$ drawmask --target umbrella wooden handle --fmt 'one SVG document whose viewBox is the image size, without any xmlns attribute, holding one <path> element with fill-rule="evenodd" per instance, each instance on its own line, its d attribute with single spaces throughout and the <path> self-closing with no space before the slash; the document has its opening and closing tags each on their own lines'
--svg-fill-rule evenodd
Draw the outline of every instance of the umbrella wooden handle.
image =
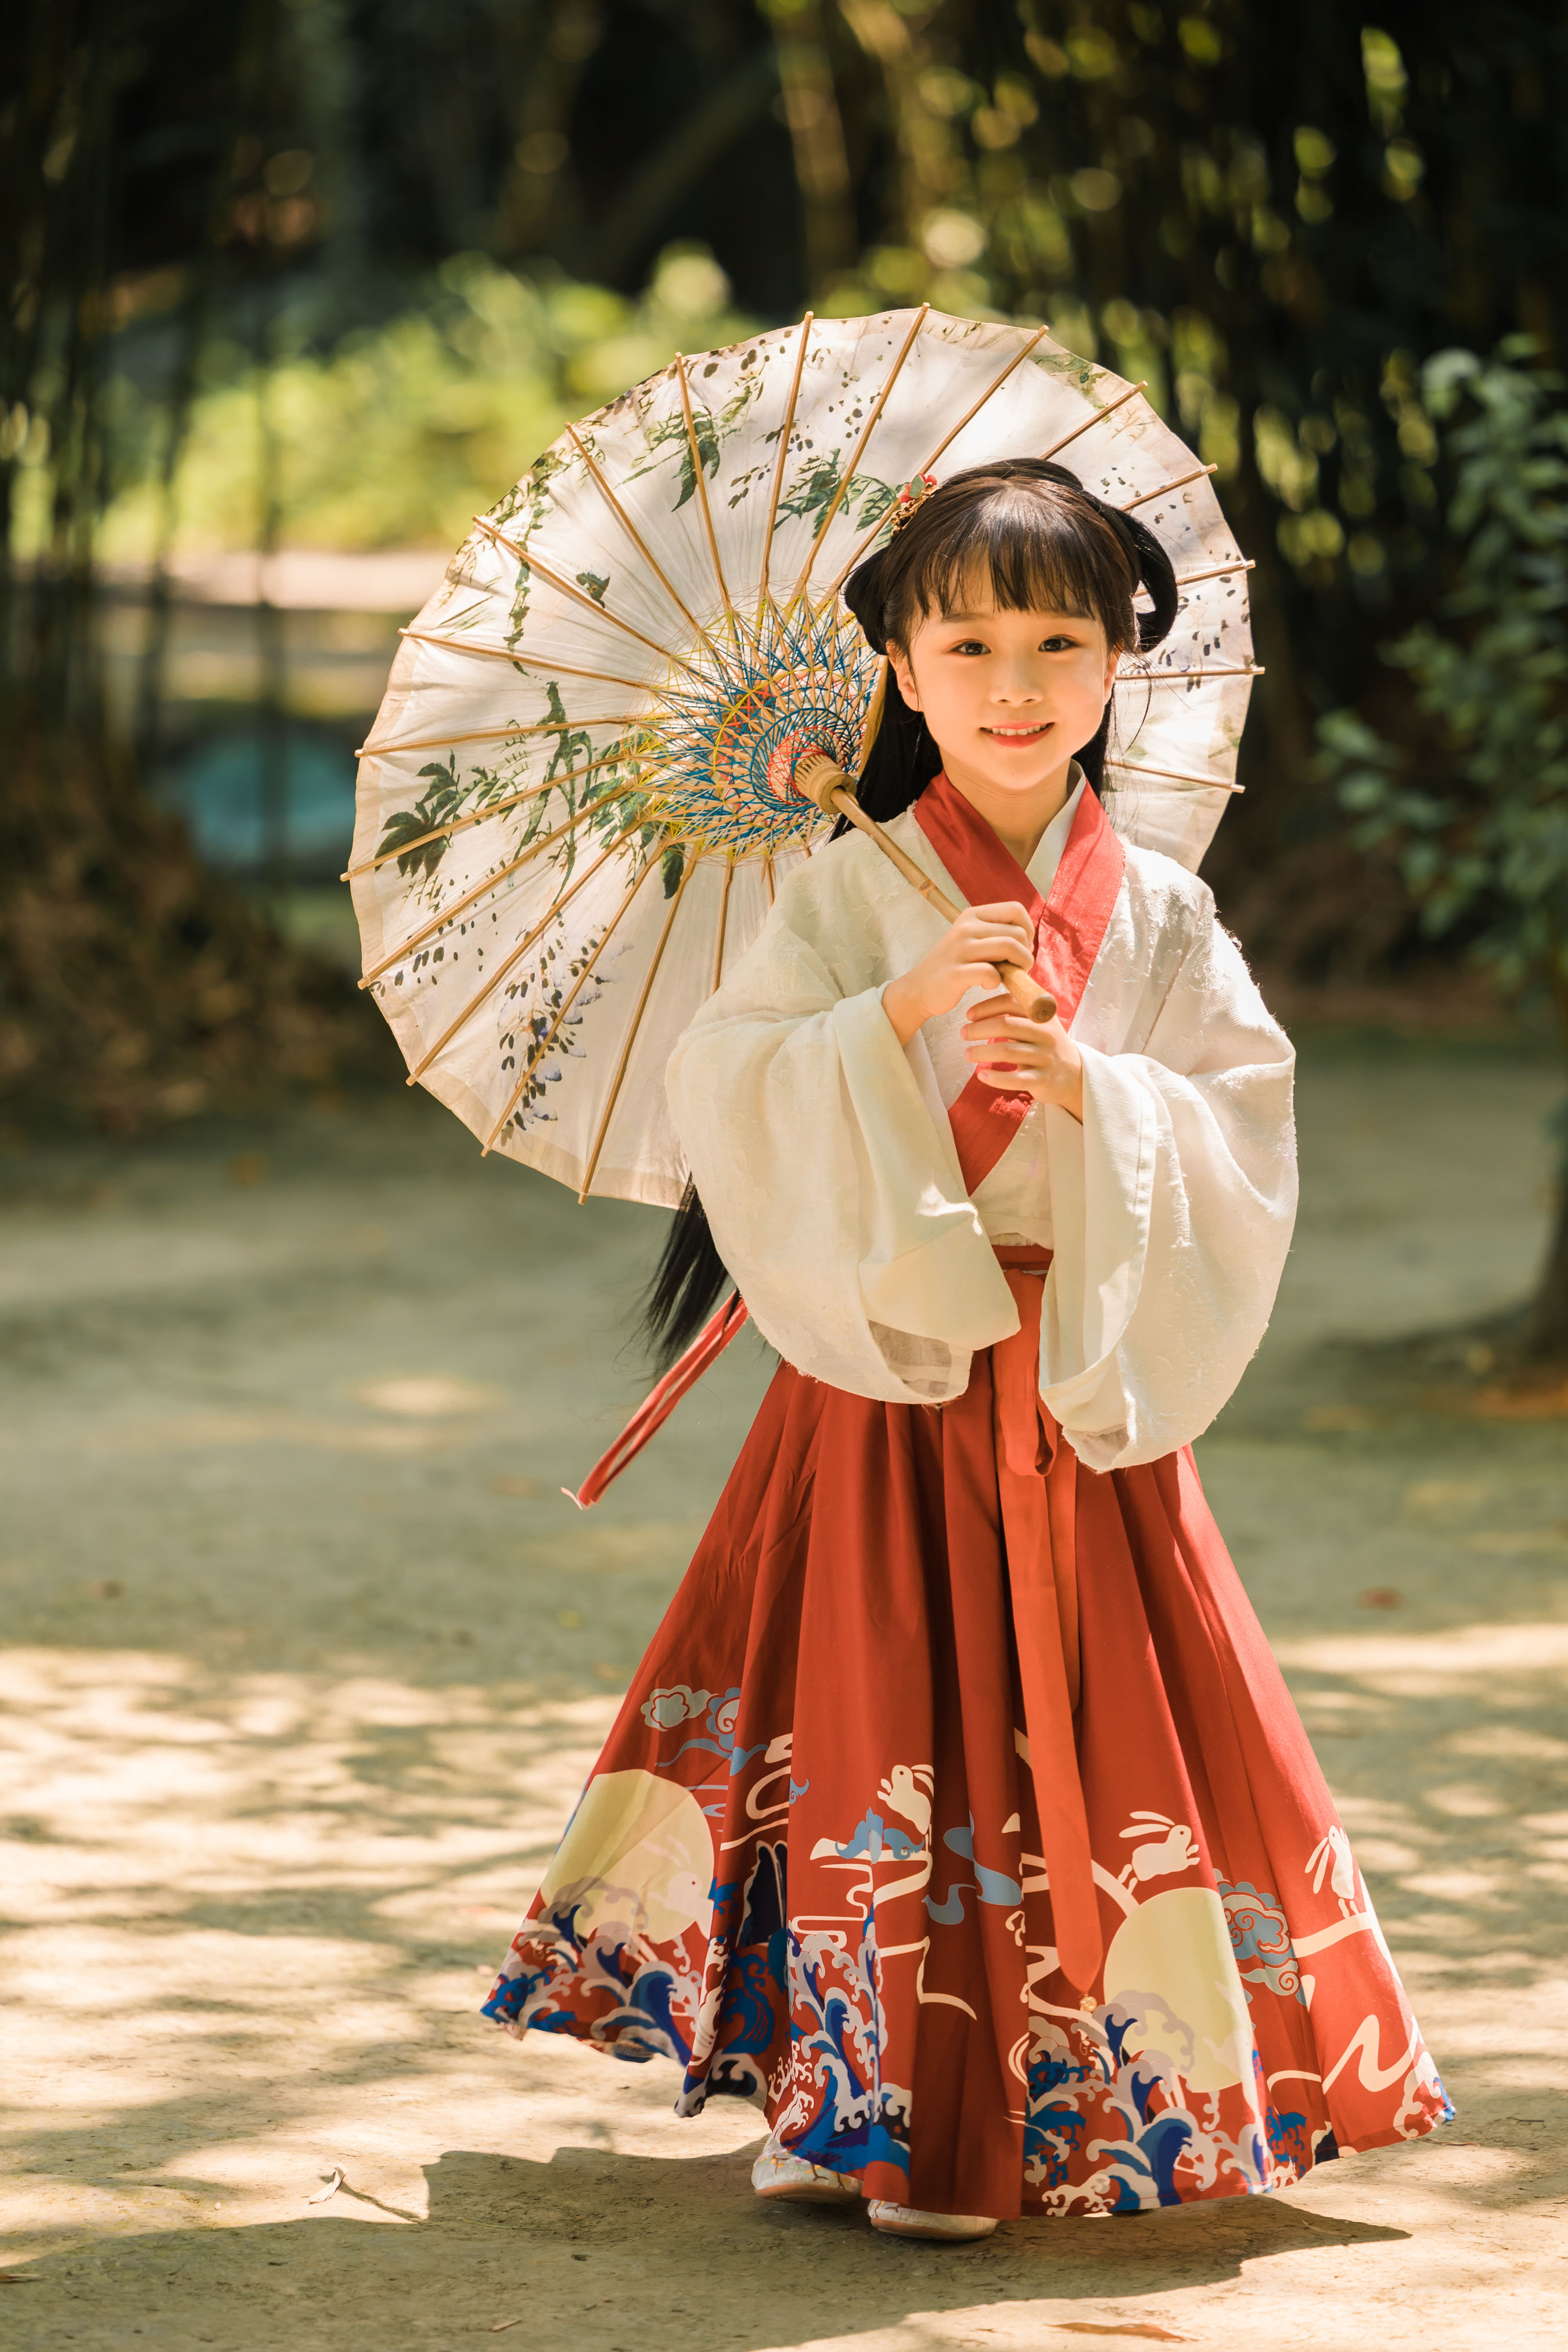
<svg viewBox="0 0 1568 2352">
<path fill-rule="evenodd" d="M 964 910 L 952 900 L 875 821 L 861 809 L 847 775 L 824 755 L 808 754 L 797 763 L 795 772 L 795 788 L 821 806 L 826 814 L 841 815 L 876 844 L 911 887 L 950 924 Z M 1032 974 L 1015 965 L 995 966 L 999 982 L 1028 1019 L 1047 1023 L 1057 1013 L 1056 999 L 1040 990 Z"/>
</svg>

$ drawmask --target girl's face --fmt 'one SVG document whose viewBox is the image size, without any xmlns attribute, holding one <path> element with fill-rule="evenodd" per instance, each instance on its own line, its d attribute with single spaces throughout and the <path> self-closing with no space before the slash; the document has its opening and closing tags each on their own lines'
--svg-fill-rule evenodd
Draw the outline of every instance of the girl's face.
<svg viewBox="0 0 1568 2352">
<path fill-rule="evenodd" d="M 963 611 L 927 616 L 914 631 L 907 651 L 890 644 L 888 653 L 905 703 L 922 711 L 952 782 L 973 782 L 998 792 L 1037 792 L 1047 780 L 1065 775 L 1068 761 L 1099 730 L 1118 659 L 1099 620 L 1066 613 L 997 611 L 988 585 L 973 584 L 963 594 Z"/>
</svg>

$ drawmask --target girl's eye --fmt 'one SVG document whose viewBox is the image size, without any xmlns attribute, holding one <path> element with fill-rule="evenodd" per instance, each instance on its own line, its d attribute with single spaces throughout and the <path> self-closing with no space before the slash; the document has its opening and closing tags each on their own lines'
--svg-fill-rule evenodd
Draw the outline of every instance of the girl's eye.
<svg viewBox="0 0 1568 2352">
<path fill-rule="evenodd" d="M 964 655 L 985 655 L 989 650 L 981 641 L 970 639 L 962 641 L 950 649 L 956 654 Z"/>
<path fill-rule="evenodd" d="M 1045 652 L 1051 652 L 1074 649 L 1075 642 L 1069 635 L 1057 635 L 1043 640 L 1039 649 Z"/>
</svg>

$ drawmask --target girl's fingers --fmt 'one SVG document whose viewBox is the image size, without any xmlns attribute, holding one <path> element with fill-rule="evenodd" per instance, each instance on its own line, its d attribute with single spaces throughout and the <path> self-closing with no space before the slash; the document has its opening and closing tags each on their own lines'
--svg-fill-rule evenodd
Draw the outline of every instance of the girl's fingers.
<svg viewBox="0 0 1568 2352">
<path fill-rule="evenodd" d="M 1019 1011 L 1016 1003 L 1009 996 L 1002 995 L 975 1005 L 966 1016 L 965 1026 L 972 1027 L 985 1022 L 992 1024 L 1009 1022 L 1018 1025 L 1022 1031 L 1031 1033 L 1048 1024 L 1037 1022 Z"/>
<path fill-rule="evenodd" d="M 997 957 L 989 957 L 984 963 L 967 964 L 958 967 L 955 976 L 963 981 L 965 988 L 988 986 L 994 980 Z M 1012 1000 L 1005 995 L 987 1001 L 1011 1005 Z M 976 1006 L 976 1013 L 982 1007 Z"/>
<path fill-rule="evenodd" d="M 1040 1064 L 1046 1057 L 1042 1040 L 996 1035 L 987 1038 L 970 1039 L 963 1050 L 969 1060 L 995 1060 L 1002 1057 L 1033 1066 Z"/>
<path fill-rule="evenodd" d="M 1034 1022 L 1020 1014 L 1005 1015 L 995 1013 L 982 1017 L 973 1016 L 964 1023 L 962 1034 L 966 1042 L 980 1039 L 1037 1043 L 1049 1032 L 1049 1024 Z"/>
<path fill-rule="evenodd" d="M 1027 971 L 1033 961 L 1032 943 L 1003 934 L 988 934 L 964 945 L 966 952 L 984 958 L 994 966 L 1006 962 Z"/>
</svg>

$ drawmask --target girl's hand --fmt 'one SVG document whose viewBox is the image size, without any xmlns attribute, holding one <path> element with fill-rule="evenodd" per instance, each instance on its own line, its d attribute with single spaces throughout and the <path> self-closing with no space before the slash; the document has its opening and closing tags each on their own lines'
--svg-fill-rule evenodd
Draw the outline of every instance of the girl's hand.
<svg viewBox="0 0 1568 2352">
<path fill-rule="evenodd" d="M 1083 1115 L 1082 1058 L 1057 1016 L 1043 1024 L 1025 1017 L 1006 994 L 997 994 L 974 1005 L 963 1030 L 966 1055 L 984 1083 L 1002 1089 L 1028 1092 L 1037 1103 L 1056 1104 L 1067 1110 L 1081 1123 Z"/>
<path fill-rule="evenodd" d="M 955 1007 L 963 996 L 976 987 L 994 987 L 999 965 L 1011 964 L 1027 971 L 1035 953 L 1034 932 L 1025 908 L 1014 901 L 966 908 L 925 957 L 906 974 L 888 984 L 883 992 L 883 1005 L 901 1045 L 906 1046 L 923 1023 Z"/>
</svg>

